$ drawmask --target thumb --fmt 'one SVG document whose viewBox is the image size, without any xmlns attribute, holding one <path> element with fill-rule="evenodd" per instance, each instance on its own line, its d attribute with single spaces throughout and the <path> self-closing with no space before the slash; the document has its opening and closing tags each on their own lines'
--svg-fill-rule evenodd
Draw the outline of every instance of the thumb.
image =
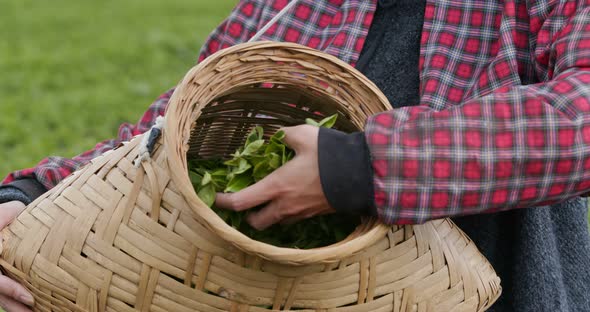
<svg viewBox="0 0 590 312">
<path fill-rule="evenodd" d="M 19 201 L 13 201 L 0 204 L 0 230 L 6 227 L 10 223 L 26 208 L 25 204 Z"/>
<path fill-rule="evenodd" d="M 282 128 L 285 133 L 285 137 L 283 140 L 287 146 L 288 146 L 292 149 L 297 153 L 303 152 L 309 146 L 313 146 L 317 145 L 318 136 L 319 132 L 319 128 L 314 126 L 308 125 L 298 125 L 298 126 Z"/>
</svg>

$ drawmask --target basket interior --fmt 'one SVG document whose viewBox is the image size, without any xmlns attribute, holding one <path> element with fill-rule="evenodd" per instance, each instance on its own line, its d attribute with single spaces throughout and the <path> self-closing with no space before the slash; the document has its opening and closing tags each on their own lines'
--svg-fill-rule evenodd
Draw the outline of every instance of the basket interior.
<svg viewBox="0 0 590 312">
<path fill-rule="evenodd" d="M 194 126 L 189 143 L 188 159 L 206 159 L 216 157 L 227 157 L 243 144 L 248 133 L 256 126 L 263 126 L 267 138 L 276 132 L 278 128 L 303 124 L 306 118 L 311 118 L 317 120 L 334 114 L 338 114 L 337 124 L 333 128 L 347 132 L 352 132 L 358 130 L 348 119 L 344 112 L 336 109 L 337 105 L 331 98 L 300 86 L 257 84 L 259 85 L 241 87 L 233 89 L 229 92 L 214 99 L 203 109 Z"/>
<path fill-rule="evenodd" d="M 256 126 L 260 126 L 264 128 L 266 139 L 282 127 L 294 126 L 305 123 L 306 118 L 317 120 L 338 113 L 337 121 L 333 128 L 346 132 L 351 132 L 359 130 L 348 118 L 345 111 L 337 109 L 338 105 L 330 97 L 298 85 L 280 84 L 281 85 L 258 84 L 254 85 L 237 87 L 214 99 L 203 108 L 192 129 L 187 156 L 187 160 L 196 159 L 227 158 L 243 145 L 248 133 Z M 359 226 L 342 241 L 335 244 L 342 244 L 371 230 L 376 221 L 372 219 L 362 220 L 355 218 L 350 218 L 350 222 L 359 222 Z"/>
</svg>

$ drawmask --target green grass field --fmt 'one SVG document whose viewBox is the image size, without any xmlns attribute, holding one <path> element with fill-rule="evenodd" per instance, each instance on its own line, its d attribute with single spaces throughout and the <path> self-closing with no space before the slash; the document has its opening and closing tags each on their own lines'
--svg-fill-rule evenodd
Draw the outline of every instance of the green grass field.
<svg viewBox="0 0 590 312">
<path fill-rule="evenodd" d="M 195 63 L 202 43 L 210 31 L 228 15 L 237 0 L 124 0 L 83 1 L 67 0 L 42 1 L 26 0 L 1 0 L 0 8 L 0 176 L 4 177 L 9 171 L 34 165 L 42 158 L 49 155 L 72 156 L 92 147 L 101 140 L 114 137 L 121 122 L 136 122 L 147 107 L 157 96 L 177 83 Z"/>
</svg>

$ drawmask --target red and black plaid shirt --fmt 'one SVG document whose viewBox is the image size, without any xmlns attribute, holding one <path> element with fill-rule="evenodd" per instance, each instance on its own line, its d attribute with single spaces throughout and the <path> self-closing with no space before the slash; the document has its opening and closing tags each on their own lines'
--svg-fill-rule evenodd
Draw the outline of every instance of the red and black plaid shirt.
<svg viewBox="0 0 590 312">
<path fill-rule="evenodd" d="M 432 218 L 472 214 L 543 205 L 567 199 L 590 191 L 590 0 L 566 1 L 525 1 L 517 0 L 495 1 L 444 1 L 428 0 L 421 40 L 420 71 L 420 105 L 402 108 L 372 116 L 368 121 L 365 133 L 373 161 L 376 204 L 382 220 L 389 223 L 419 223 Z M 349 0 L 301 0 L 299 4 L 264 35 L 261 40 L 297 42 L 331 54 L 353 65 L 357 60 L 372 21 L 377 1 Z M 11 173 L 3 183 L 32 176 L 50 189 L 77 168 L 119 143 L 147 130 L 159 115 L 163 115 L 172 89 L 155 101 L 138 123 L 121 125 L 117 139 L 100 142 L 95 148 L 72 159 L 52 157 L 43 160 L 36 167 Z M 231 14 L 211 35 L 201 51 L 200 60 L 221 49 L 247 40 L 287 4 L 287 0 L 251 0 L 240 2 Z"/>
</svg>

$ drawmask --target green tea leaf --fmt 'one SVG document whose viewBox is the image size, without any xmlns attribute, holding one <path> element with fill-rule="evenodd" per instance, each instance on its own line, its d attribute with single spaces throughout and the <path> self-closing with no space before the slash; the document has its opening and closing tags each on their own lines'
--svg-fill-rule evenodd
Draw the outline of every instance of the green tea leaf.
<svg viewBox="0 0 590 312">
<path fill-rule="evenodd" d="M 281 166 L 282 165 L 281 160 L 283 159 L 279 155 L 275 153 L 271 153 L 268 158 L 268 166 L 274 170 Z"/>
<path fill-rule="evenodd" d="M 209 172 L 205 172 L 205 173 L 201 182 L 201 185 L 205 186 L 206 185 L 210 183 L 211 183 L 212 178 Z"/>
<path fill-rule="evenodd" d="M 226 180 L 227 174 L 227 169 L 224 167 L 216 169 L 210 173 L 213 181 L 214 183 L 218 183 L 223 180 L 224 181 Z"/>
<path fill-rule="evenodd" d="M 212 207 L 215 212 L 223 221 L 227 222 L 229 217 L 229 210 L 221 209 L 214 207 Z"/>
<path fill-rule="evenodd" d="M 253 142 L 263 139 L 263 128 L 259 126 L 256 126 L 256 127 L 252 129 L 250 133 L 248 134 L 244 147 L 246 147 Z"/>
<path fill-rule="evenodd" d="M 236 175 L 241 174 L 252 168 L 252 166 L 247 160 L 242 158 L 241 160 L 240 158 L 239 164 L 237 169 L 233 171 L 233 174 Z"/>
<path fill-rule="evenodd" d="M 331 128 L 335 125 L 338 115 L 336 114 L 330 116 L 325 118 L 318 123 L 319 127 Z"/>
<path fill-rule="evenodd" d="M 314 120 L 310 118 L 306 118 L 305 120 L 306 124 L 314 126 L 319 127 L 319 124 Z"/>
<path fill-rule="evenodd" d="M 283 143 L 283 139 L 285 138 L 285 132 L 282 130 L 278 130 L 272 137 L 271 135 L 270 141 L 273 142 L 279 143 Z"/>
<path fill-rule="evenodd" d="M 203 177 L 195 172 L 193 171 L 189 171 L 189 177 L 193 185 L 200 185 Z"/>
<path fill-rule="evenodd" d="M 230 220 L 231 224 L 234 228 L 239 229 L 242 221 L 242 214 L 241 214 L 237 212 L 233 211 L 234 212 L 230 213 Z"/>
<path fill-rule="evenodd" d="M 286 149 L 286 145 L 284 143 L 280 142 L 270 142 L 266 147 L 264 153 L 266 155 L 270 155 L 268 154 L 275 153 L 281 155 L 283 155 Z"/>
<path fill-rule="evenodd" d="M 247 173 L 246 173 L 238 175 L 234 175 L 233 177 L 228 183 L 224 192 L 237 192 L 245 188 L 250 185 L 253 181 L 253 180 L 252 176 Z"/>
<path fill-rule="evenodd" d="M 258 136 L 256 131 L 254 130 L 256 129 L 252 129 L 252 130 L 248 135 L 244 144 L 244 147 L 257 140 L 258 140 Z"/>
<path fill-rule="evenodd" d="M 205 168 L 201 167 L 199 168 L 193 169 L 194 172 L 201 176 L 201 178 L 202 178 L 207 170 Z"/>
<path fill-rule="evenodd" d="M 257 126 L 256 128 L 255 126 L 255 129 L 258 135 L 258 139 L 263 139 L 264 137 L 264 131 L 262 127 L 261 126 Z"/>
<path fill-rule="evenodd" d="M 224 162 L 224 165 L 236 167 L 238 167 L 240 163 L 241 158 L 242 160 L 241 156 L 238 155 L 237 157 L 235 156 L 231 159 Z"/>
<path fill-rule="evenodd" d="M 253 174 L 255 181 L 257 181 L 261 180 L 273 171 L 273 170 L 269 165 L 268 161 L 264 161 L 266 162 L 261 162 L 254 167 Z"/>
<path fill-rule="evenodd" d="M 214 169 L 220 166 L 223 162 L 221 158 L 213 158 L 211 159 L 207 159 L 193 160 L 189 161 L 189 167 L 195 169 L 210 170 Z"/>
<path fill-rule="evenodd" d="M 211 172 L 212 182 L 217 192 L 223 191 L 225 189 L 227 182 L 227 169 L 224 167 L 215 170 Z"/>
<path fill-rule="evenodd" d="M 295 153 L 293 150 L 289 149 L 284 153 L 284 154 L 282 161 L 282 165 L 283 165 L 290 160 L 294 159 Z"/>
<path fill-rule="evenodd" d="M 255 167 L 257 165 L 262 162 L 266 162 L 267 161 L 267 157 L 266 155 L 262 155 L 256 154 L 254 155 L 246 156 L 246 158 L 251 165 Z"/>
<path fill-rule="evenodd" d="M 211 207 L 213 204 L 215 200 L 216 194 L 215 190 L 212 184 L 208 184 L 199 190 L 197 194 L 200 199 L 208 206 Z"/>
<path fill-rule="evenodd" d="M 257 140 L 247 145 L 244 150 L 241 154 L 240 156 L 246 156 L 251 155 L 255 153 L 263 146 L 264 142 L 264 140 Z"/>
</svg>

